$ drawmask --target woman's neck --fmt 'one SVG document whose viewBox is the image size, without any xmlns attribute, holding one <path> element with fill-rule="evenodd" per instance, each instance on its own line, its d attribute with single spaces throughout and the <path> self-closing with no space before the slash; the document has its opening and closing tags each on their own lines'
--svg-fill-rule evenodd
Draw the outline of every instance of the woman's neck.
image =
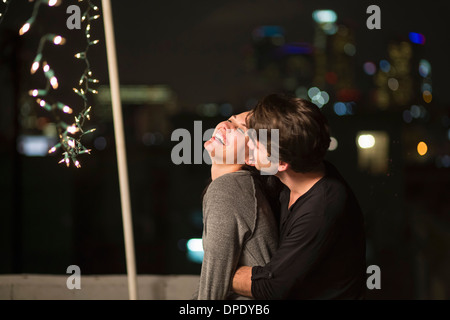
<svg viewBox="0 0 450 320">
<path fill-rule="evenodd" d="M 211 169 L 211 179 L 214 180 L 223 175 L 229 173 L 238 171 L 242 168 L 242 164 L 212 164 Z"/>
</svg>

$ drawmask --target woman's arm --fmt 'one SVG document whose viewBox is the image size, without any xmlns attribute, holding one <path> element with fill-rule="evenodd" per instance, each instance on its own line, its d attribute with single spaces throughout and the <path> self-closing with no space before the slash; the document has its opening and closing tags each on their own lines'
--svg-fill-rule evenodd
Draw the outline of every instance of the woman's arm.
<svg viewBox="0 0 450 320">
<path fill-rule="evenodd" d="M 252 208 L 239 200 L 238 192 L 242 195 L 242 191 L 233 178 L 227 178 L 211 184 L 205 196 L 203 209 L 204 218 L 203 241 L 204 254 L 200 278 L 198 294 L 198 299 L 226 299 L 231 292 L 232 278 L 239 261 L 244 242 L 251 232 L 240 218 L 239 210 L 252 210 Z M 254 198 L 249 201 L 254 203 Z"/>
<path fill-rule="evenodd" d="M 204 225 L 203 242 L 204 254 L 199 284 L 198 297 L 199 300 L 206 299 L 226 299 L 229 294 L 232 275 L 237 266 L 241 250 L 240 246 L 239 235 L 236 226 L 236 221 L 234 221 L 220 210 L 209 212 Z M 223 215 L 223 217 L 218 216 Z"/>
</svg>

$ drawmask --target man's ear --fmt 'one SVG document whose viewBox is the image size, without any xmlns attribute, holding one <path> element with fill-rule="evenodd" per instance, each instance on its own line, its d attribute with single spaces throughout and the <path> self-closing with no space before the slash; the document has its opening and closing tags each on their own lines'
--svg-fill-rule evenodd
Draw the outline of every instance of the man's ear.
<svg viewBox="0 0 450 320">
<path fill-rule="evenodd" d="M 288 163 L 283 161 L 279 161 L 278 170 L 278 172 L 286 171 L 289 167 L 289 164 Z"/>
</svg>

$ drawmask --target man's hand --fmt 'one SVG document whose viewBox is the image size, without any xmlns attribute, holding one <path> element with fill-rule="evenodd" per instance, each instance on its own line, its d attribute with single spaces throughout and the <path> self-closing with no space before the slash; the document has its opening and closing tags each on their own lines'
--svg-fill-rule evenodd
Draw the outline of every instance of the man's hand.
<svg viewBox="0 0 450 320">
<path fill-rule="evenodd" d="M 251 289 L 251 285 L 252 267 L 246 266 L 242 266 L 237 269 L 233 278 L 232 285 L 232 287 L 233 291 L 240 295 L 250 297 L 252 297 Z"/>
</svg>

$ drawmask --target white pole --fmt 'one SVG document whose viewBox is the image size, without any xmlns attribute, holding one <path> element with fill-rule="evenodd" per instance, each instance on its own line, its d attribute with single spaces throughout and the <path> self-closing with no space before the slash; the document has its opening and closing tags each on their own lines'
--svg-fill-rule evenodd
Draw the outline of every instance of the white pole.
<svg viewBox="0 0 450 320">
<path fill-rule="evenodd" d="M 120 96 L 119 79 L 117 67 L 116 49 L 114 35 L 111 5 L 110 0 L 102 0 L 103 17 L 106 41 L 106 46 L 112 102 L 116 146 L 116 150 L 118 165 L 120 190 L 124 237 L 125 243 L 126 263 L 128 278 L 128 282 L 129 296 L 130 300 L 138 300 L 137 289 L 136 272 L 134 248 L 133 232 L 131 214 L 131 208 L 129 192 L 129 185 L 127 168 L 126 151 L 122 115 L 122 109 Z"/>
</svg>

